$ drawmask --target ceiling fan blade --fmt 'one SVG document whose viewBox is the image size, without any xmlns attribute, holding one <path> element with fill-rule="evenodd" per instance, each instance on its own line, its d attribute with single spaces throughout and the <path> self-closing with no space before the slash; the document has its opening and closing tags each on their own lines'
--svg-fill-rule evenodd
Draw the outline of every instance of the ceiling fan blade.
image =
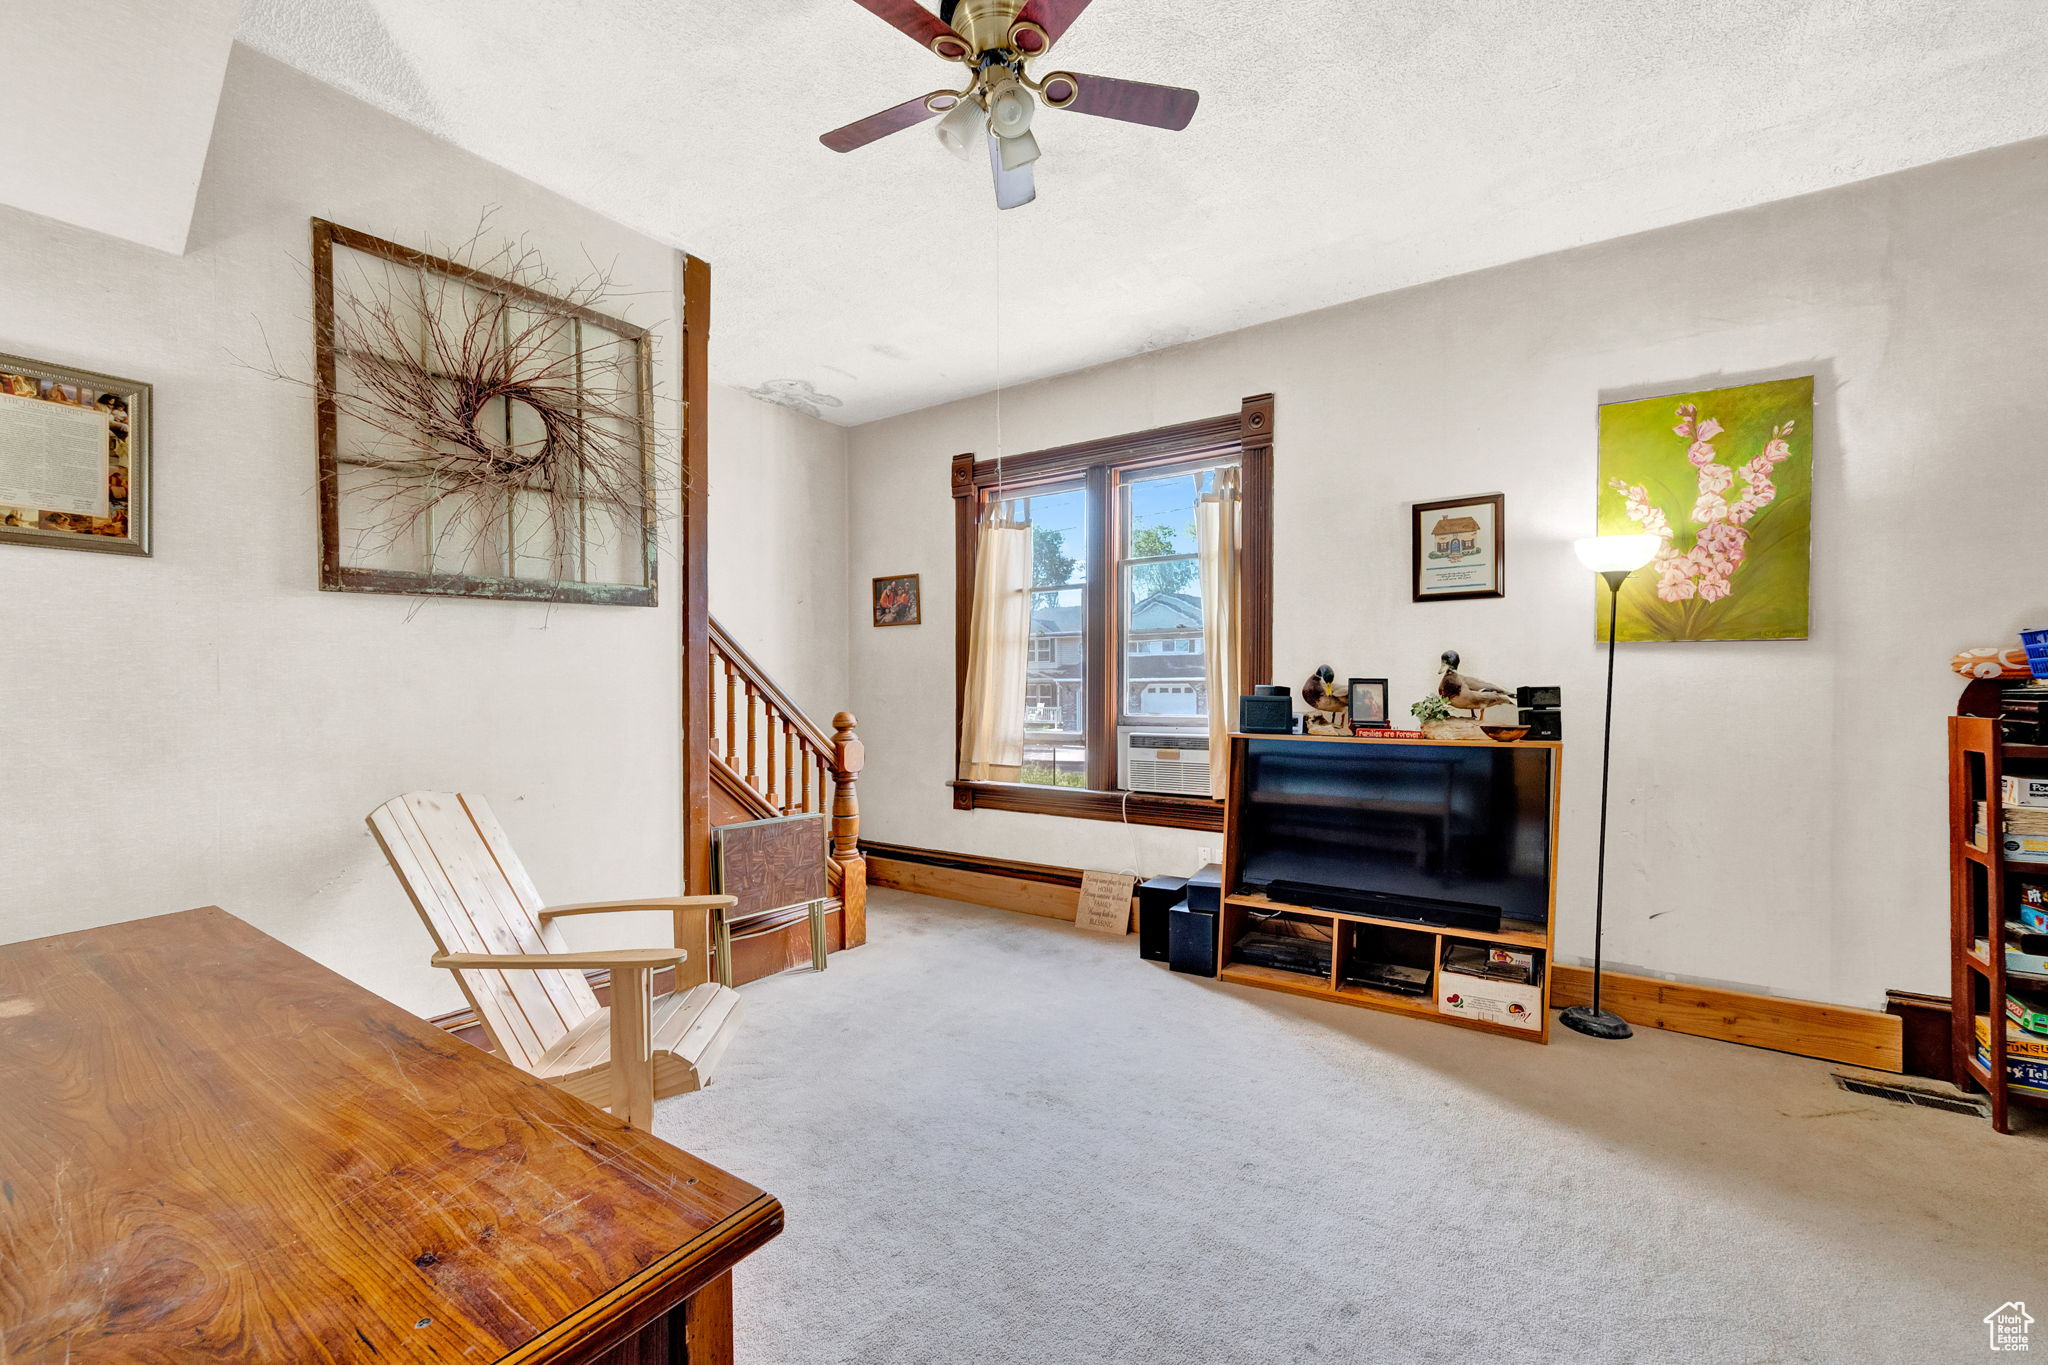
<svg viewBox="0 0 2048 1365">
<path fill-rule="evenodd" d="M 988 137 L 989 153 L 996 197 L 999 209 L 1004 210 L 1020 207 L 1035 200 L 1035 186 L 1031 163 L 1026 163 L 1013 170 L 1004 170 L 1001 139 L 991 133 Z"/>
<path fill-rule="evenodd" d="M 868 116 L 822 135 L 819 140 L 827 147 L 841 153 L 849 152 L 895 132 L 911 127 L 938 116 L 943 110 L 934 111 L 927 103 L 933 96 L 921 96 Z"/>
<path fill-rule="evenodd" d="M 1055 107 L 1091 115 L 1178 131 L 1187 127 L 1196 110 L 1200 96 L 1194 90 L 1059 71 L 1043 81 L 1048 102 Z M 1072 98 L 1062 99 L 1061 82 L 1071 82 Z"/>
<path fill-rule="evenodd" d="M 914 0 L 854 0 L 862 7 L 941 56 L 950 59 L 965 57 L 971 50 L 970 46 L 947 24 Z"/>
<path fill-rule="evenodd" d="M 1028 23 L 1037 25 L 1046 35 L 1043 46 L 1035 48 L 1026 46 L 1021 49 L 1033 57 L 1055 43 L 1088 6 L 1091 0 L 1029 0 L 1017 15 L 1016 24 Z"/>
</svg>

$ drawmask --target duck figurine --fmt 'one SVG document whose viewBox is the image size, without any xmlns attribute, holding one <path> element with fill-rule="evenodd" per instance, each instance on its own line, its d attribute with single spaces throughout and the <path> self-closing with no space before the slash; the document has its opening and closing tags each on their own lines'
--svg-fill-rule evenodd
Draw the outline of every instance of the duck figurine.
<svg viewBox="0 0 2048 1365">
<path fill-rule="evenodd" d="M 1474 720 L 1490 707 L 1515 703 L 1514 696 L 1501 687 L 1459 672 L 1460 656 L 1456 650 L 1447 650 L 1442 654 L 1438 693 L 1450 708 L 1470 713 Z"/>
<path fill-rule="evenodd" d="M 1335 733 L 1348 732 L 1349 699 L 1334 687 L 1335 677 L 1332 666 L 1322 665 L 1306 680 L 1301 689 L 1301 697 L 1315 712 L 1307 718 L 1310 729 L 1318 732 Z"/>
</svg>

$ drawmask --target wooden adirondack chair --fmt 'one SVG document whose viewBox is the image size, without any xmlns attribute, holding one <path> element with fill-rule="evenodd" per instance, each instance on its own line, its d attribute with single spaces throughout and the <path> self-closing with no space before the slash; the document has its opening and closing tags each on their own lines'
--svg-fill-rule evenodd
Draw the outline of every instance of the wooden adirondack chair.
<svg viewBox="0 0 2048 1365">
<path fill-rule="evenodd" d="M 419 791 L 389 800 L 366 820 L 435 941 L 434 965 L 452 970 L 500 1056 L 587 1101 L 606 1107 L 636 1129 L 650 1127 L 653 1101 L 705 1086 L 737 1026 L 740 1002 L 737 992 L 707 980 L 714 916 L 733 896 L 684 896 L 545 906 L 484 799 L 473 796 Z M 673 915 L 674 948 L 571 952 L 554 920 L 564 915 L 653 909 Z M 611 1006 L 600 1006 L 583 973 L 590 968 L 611 971 Z M 676 990 L 656 1001 L 650 988 L 654 972 L 675 966 Z"/>
</svg>

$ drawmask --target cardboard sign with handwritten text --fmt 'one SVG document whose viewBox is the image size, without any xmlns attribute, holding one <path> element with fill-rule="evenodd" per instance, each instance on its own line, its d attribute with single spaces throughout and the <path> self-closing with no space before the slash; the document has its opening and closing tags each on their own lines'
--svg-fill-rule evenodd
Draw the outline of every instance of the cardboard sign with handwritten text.
<svg viewBox="0 0 2048 1365">
<path fill-rule="evenodd" d="M 1089 870 L 1084 872 L 1075 923 L 1080 928 L 1094 932 L 1123 936 L 1129 931 L 1132 895 L 1136 880 L 1134 876 Z"/>
</svg>

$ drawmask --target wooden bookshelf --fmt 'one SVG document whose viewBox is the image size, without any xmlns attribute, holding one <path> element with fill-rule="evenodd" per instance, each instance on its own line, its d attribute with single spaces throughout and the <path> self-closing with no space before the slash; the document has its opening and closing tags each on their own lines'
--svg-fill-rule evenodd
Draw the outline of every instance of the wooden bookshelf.
<svg viewBox="0 0 2048 1365">
<path fill-rule="evenodd" d="M 1562 745 L 1553 741 L 1523 741 L 1505 745 L 1492 741 L 1367 739 L 1342 736 L 1238 735 L 1230 737 L 1231 788 L 1226 811 L 1223 857 L 1224 896 L 1218 922 L 1218 978 L 1224 981 L 1418 1018 L 1537 1043 L 1549 1042 Z M 1504 921 L 1499 931 L 1467 930 L 1422 924 L 1407 920 L 1275 901 L 1255 891 L 1242 890 L 1238 816 L 1243 801 L 1244 747 L 1252 741 L 1309 744 L 1438 746 L 1543 749 L 1551 752 L 1549 779 L 1550 875 L 1545 922 Z M 1525 1029 L 1441 1011 L 1437 1004 L 1437 978 L 1446 944 L 1497 945 L 1535 953 L 1539 970 L 1540 1003 L 1536 1027 Z M 1311 929 L 1327 924 L 1332 947 L 1329 972 L 1319 975 L 1232 961 L 1233 948 L 1253 923 L 1278 913 Z M 1362 926 L 1412 938 L 1403 950 L 1427 961 L 1431 975 L 1428 991 L 1415 996 L 1343 981 L 1352 938 L 1346 926 Z"/>
<path fill-rule="evenodd" d="M 2000 838 L 2003 827 L 2002 779 L 2005 775 L 2048 777 L 2048 745 L 2001 744 L 1996 716 L 1958 715 L 1948 720 L 1950 822 L 1952 1005 L 1955 1070 L 1958 1078 L 1986 1092 L 1995 1131 L 2009 1133 L 2011 1101 L 2042 1103 L 2042 1099 L 2009 1086 L 2005 1001 L 2008 990 L 2005 921 L 2013 914 L 2022 882 L 2048 882 L 2048 864 L 2004 858 Z M 1978 1063 L 1975 1024 L 1980 1015 L 1992 1021 L 1986 1048 L 1989 1066 Z M 1985 805 L 1985 838 L 1976 838 L 1978 803 Z"/>
</svg>

